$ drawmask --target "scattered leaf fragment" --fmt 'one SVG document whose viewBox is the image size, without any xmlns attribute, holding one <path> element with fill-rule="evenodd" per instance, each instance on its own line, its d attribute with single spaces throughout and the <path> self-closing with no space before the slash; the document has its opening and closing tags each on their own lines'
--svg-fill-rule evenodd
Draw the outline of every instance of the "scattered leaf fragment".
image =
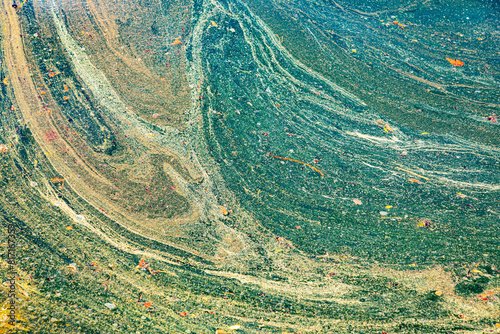
<svg viewBox="0 0 500 334">
<path fill-rule="evenodd" d="M 176 38 L 172 44 L 173 45 L 182 44 L 182 42 L 178 39 L 180 38 Z"/>
<path fill-rule="evenodd" d="M 219 205 L 219 207 L 222 211 L 223 215 L 227 216 L 227 214 L 228 216 L 230 212 L 224 207 Z"/>
<path fill-rule="evenodd" d="M 149 265 L 149 264 L 145 262 L 144 258 L 141 258 L 141 259 L 138 265 L 138 268 L 143 269 L 148 267 Z"/>
<path fill-rule="evenodd" d="M 493 123 L 497 123 L 498 121 L 496 114 L 493 114 L 487 118 L 487 120 L 492 122 Z"/>
<path fill-rule="evenodd" d="M 77 272 L 77 267 L 76 263 L 72 263 L 68 265 L 67 264 L 66 268 L 70 269 L 74 272 Z"/>
<path fill-rule="evenodd" d="M 52 182 L 62 182 L 66 181 L 64 179 L 59 177 L 56 177 L 49 180 Z"/>
<path fill-rule="evenodd" d="M 460 67 L 464 66 L 464 62 L 461 61 L 456 59 L 453 59 L 446 57 L 446 61 L 447 59 L 453 66 Z"/>
<path fill-rule="evenodd" d="M 362 205 L 362 201 L 358 199 L 354 199 L 352 200 L 355 204 L 359 205 Z"/>
<path fill-rule="evenodd" d="M 213 21 L 210 21 L 212 25 L 212 26 L 217 27 L 218 27 L 217 23 Z"/>
<path fill-rule="evenodd" d="M 420 227 L 430 227 L 432 223 L 431 220 L 430 220 L 426 218 L 421 218 L 423 219 L 418 219 L 418 223 L 417 226 Z"/>
</svg>

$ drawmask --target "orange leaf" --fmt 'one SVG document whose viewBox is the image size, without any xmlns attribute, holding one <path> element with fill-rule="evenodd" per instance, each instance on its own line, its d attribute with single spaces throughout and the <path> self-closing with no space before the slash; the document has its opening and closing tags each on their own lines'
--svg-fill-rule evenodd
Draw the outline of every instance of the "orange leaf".
<svg viewBox="0 0 500 334">
<path fill-rule="evenodd" d="M 62 182 L 66 181 L 64 179 L 59 177 L 56 177 L 49 180 L 52 182 Z"/>
<path fill-rule="evenodd" d="M 140 268 L 144 268 L 146 266 L 146 262 L 145 262 L 144 258 L 141 258 L 141 259 L 138 266 Z"/>
<path fill-rule="evenodd" d="M 464 62 L 460 61 L 460 60 L 448 58 L 446 56 L 446 60 L 447 60 L 454 66 L 458 67 L 462 67 L 464 64 Z"/>
</svg>

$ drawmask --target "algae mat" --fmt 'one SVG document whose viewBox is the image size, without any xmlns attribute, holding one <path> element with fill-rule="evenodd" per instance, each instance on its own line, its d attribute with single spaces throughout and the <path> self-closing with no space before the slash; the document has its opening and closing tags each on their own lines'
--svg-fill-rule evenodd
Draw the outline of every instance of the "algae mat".
<svg viewBox="0 0 500 334">
<path fill-rule="evenodd" d="M 480 333 L 500 331 L 500 150 L 499 110 L 500 102 L 500 6 L 498 2 L 421 0 L 383 1 L 139 0 L 43 0 L 3 1 L 1 15 L 0 215 L 2 240 L 0 333 Z"/>
</svg>

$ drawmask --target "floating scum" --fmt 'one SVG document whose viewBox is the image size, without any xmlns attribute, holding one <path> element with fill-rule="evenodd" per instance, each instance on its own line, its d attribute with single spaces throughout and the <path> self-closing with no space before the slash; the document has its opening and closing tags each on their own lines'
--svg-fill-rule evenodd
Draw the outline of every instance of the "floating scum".
<svg viewBox="0 0 500 334">
<path fill-rule="evenodd" d="M 207 133 L 213 133 L 209 139 L 209 149 L 220 166 L 225 179 L 230 180 L 234 191 L 244 199 L 243 206 L 274 233 L 287 237 L 304 249 L 317 254 L 345 249 L 358 255 L 405 264 L 417 262 L 424 263 L 452 259 L 467 261 L 468 257 L 492 252 L 488 245 L 491 235 L 482 240 L 471 237 L 458 244 L 454 236 L 463 229 L 463 222 L 467 220 L 468 232 L 483 225 L 485 218 L 492 227 L 499 225 L 494 212 L 498 212 L 498 203 L 494 199 L 499 189 L 500 175 L 494 171 L 499 159 L 498 150 L 470 141 L 465 141 L 458 135 L 422 135 L 420 131 L 383 119 L 378 112 L 328 79 L 306 67 L 289 54 L 260 21 L 244 21 L 240 28 L 231 15 L 247 15 L 245 9 L 240 8 L 217 20 L 218 24 L 236 29 L 235 34 L 223 29 L 212 29 L 196 43 L 203 46 L 202 60 L 206 67 L 209 90 L 204 95 L 204 116 L 211 121 L 205 123 Z M 422 231 L 418 229 L 419 219 L 431 219 L 437 228 L 425 237 L 426 243 L 422 248 Z M 473 203 L 466 203 L 448 194 L 462 192 L 479 193 Z M 323 177 L 318 178 L 296 166 L 292 162 L 309 167 Z M 391 204 L 386 223 L 380 223 L 380 211 Z M 272 163 L 267 156 L 282 160 L 284 164 Z M 452 60 L 453 66 L 463 66 L 462 61 Z M 361 231 L 357 227 L 362 221 L 365 226 Z M 242 74 L 241 63 L 248 72 Z"/>
<path fill-rule="evenodd" d="M 42 293 L 32 300 L 33 323 L 49 332 L 86 331 L 146 332 L 293 333 L 308 331 L 350 333 L 354 331 L 377 332 L 417 331 L 433 333 L 496 326 L 499 284 L 498 226 L 500 181 L 498 148 L 453 131 L 441 136 L 424 117 L 416 124 L 391 118 L 375 101 L 397 99 L 388 78 L 397 77 L 397 89 L 409 95 L 396 101 L 402 111 L 418 104 L 420 114 L 454 110 L 446 105 L 447 91 L 458 88 L 445 82 L 475 69 L 471 65 L 452 71 L 461 61 L 455 60 L 443 70 L 442 50 L 435 65 L 423 54 L 408 51 L 410 40 L 422 25 L 411 23 L 406 7 L 401 7 L 400 20 L 380 23 L 381 11 L 369 16 L 365 3 L 326 6 L 298 1 L 288 3 L 274 19 L 286 18 L 285 31 L 265 21 L 274 11 L 260 17 L 243 2 L 203 1 L 174 10 L 182 2 L 159 3 L 149 7 L 126 2 L 85 1 L 68 3 L 56 0 L 48 2 L 52 16 L 42 14 L 36 2 L 26 2 L 26 27 L 37 46 L 54 48 L 31 59 L 44 105 L 52 104 L 45 128 L 29 124 L 36 137 L 4 124 L 17 124 L 22 115 L 5 98 L 0 141 L 5 146 L 0 173 L 2 219 L 15 221 L 20 228 L 19 266 L 26 280 Z M 134 114 L 116 88 L 132 79 L 104 76 L 117 70 L 82 45 L 91 35 L 80 31 L 78 22 L 99 22 L 107 46 L 122 52 L 120 37 L 140 34 L 140 41 L 161 40 L 166 50 L 183 50 L 173 56 L 187 77 L 183 86 L 164 73 L 166 63 L 127 39 L 133 63 L 146 62 L 152 85 L 189 87 L 189 103 L 182 116 L 185 121 L 177 128 L 154 123 L 169 113 L 156 110 L 147 115 Z M 127 17 L 153 14 L 192 13 L 181 26 L 150 26 Z M 61 159 L 52 161 L 41 147 L 59 146 Z M 98 182 L 77 181 L 85 171 L 102 175 Z M 76 132 L 94 145 L 82 146 L 70 141 Z M 414 78 L 430 92 L 418 96 L 410 78 Z M 9 75 L 7 90 L 27 81 Z M 135 214 L 142 218 L 130 229 L 122 222 Z M 114 215 L 111 205 L 124 203 L 125 216 Z M 60 195 L 42 184 L 64 185 L 68 188 Z M 495 128 L 493 120 L 473 115 L 474 120 Z M 153 97 L 149 87 L 140 87 L 143 101 Z M 6 56 L 11 75 L 22 71 Z M 440 104 L 431 106 L 431 86 Z M 318 64 L 328 61 L 324 68 L 306 64 L 307 58 Z M 46 58 L 61 64 L 50 71 Z M 18 32 L 5 39 L 9 43 L 21 38 Z M 383 48 L 394 48 L 394 54 L 380 55 Z M 18 16 L 1 13 L 14 24 Z M 134 47 L 149 57 L 139 60 Z M 177 198 L 178 210 L 166 210 Z M 28 90 L 16 91 L 20 102 Z M 166 37 L 158 32 L 177 28 Z M 484 80 L 497 88 L 496 78 Z M 155 233 L 143 232 L 155 223 Z M 78 156 L 69 156 L 70 149 L 78 150 Z M 179 210 L 188 207 L 185 215 L 176 215 Z M 489 108 L 482 116 L 495 114 Z M 51 37 L 44 38 L 46 26 Z M 105 149 L 108 138 L 112 149 Z"/>
</svg>

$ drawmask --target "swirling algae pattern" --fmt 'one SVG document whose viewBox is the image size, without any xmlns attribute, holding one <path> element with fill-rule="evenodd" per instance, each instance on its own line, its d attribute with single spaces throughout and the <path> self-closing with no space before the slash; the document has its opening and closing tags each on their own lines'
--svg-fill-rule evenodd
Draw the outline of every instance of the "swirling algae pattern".
<svg viewBox="0 0 500 334">
<path fill-rule="evenodd" d="M 13 8 L 11 1 L 4 0 L 1 15 L 2 28 L 0 171 L 2 225 L 16 225 L 17 315 L 15 326 L 6 323 L 8 299 L 2 306 L 0 332 L 73 333 L 354 333 L 437 333 L 493 331 L 500 327 L 499 288 L 499 131 L 493 115 L 498 112 L 498 63 L 491 59 L 500 38 L 491 18 L 498 10 L 497 5 L 475 2 L 470 20 L 477 20 L 475 31 L 463 22 L 452 28 L 461 1 L 403 1 L 397 6 L 374 1 L 361 4 L 337 1 L 146 0 L 27 0 Z M 454 69 L 444 54 L 465 64 Z M 7 263 L 2 260 L 2 281 L 8 280 Z"/>
</svg>

